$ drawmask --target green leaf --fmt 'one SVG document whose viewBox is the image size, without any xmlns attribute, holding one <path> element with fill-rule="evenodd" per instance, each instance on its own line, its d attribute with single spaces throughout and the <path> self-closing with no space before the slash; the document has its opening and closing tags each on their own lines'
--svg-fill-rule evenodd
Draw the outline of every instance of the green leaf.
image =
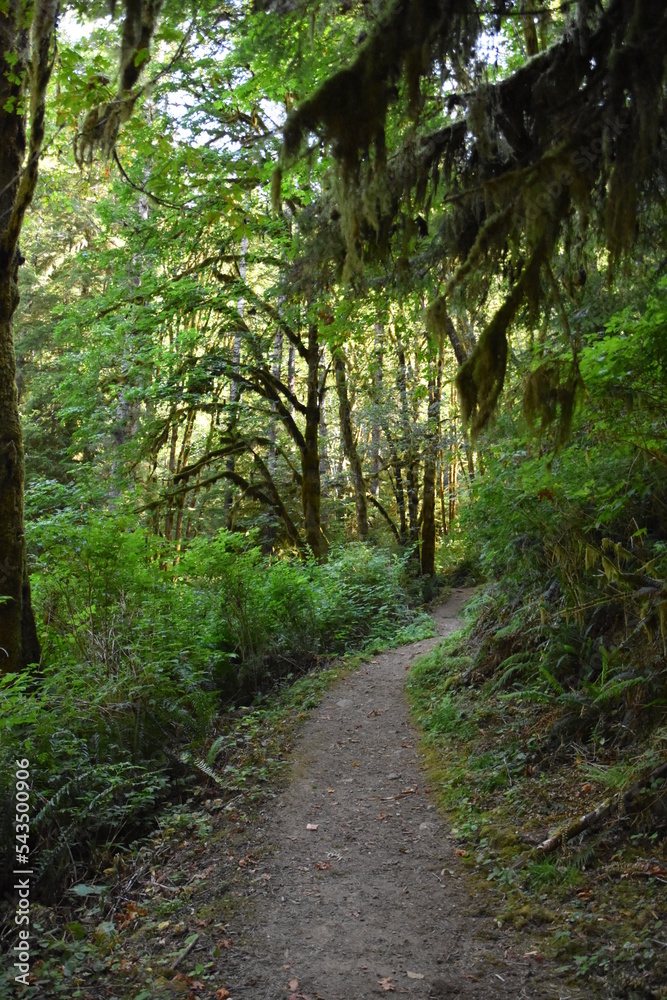
<svg viewBox="0 0 667 1000">
<path fill-rule="evenodd" d="M 150 51 L 148 48 L 138 49 L 134 58 L 134 63 L 135 67 L 139 67 L 150 59 Z"/>
</svg>

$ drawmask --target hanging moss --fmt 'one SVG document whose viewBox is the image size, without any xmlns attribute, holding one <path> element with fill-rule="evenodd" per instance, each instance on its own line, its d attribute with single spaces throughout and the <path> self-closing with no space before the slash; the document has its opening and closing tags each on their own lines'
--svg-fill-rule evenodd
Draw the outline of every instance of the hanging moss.
<svg viewBox="0 0 667 1000">
<path fill-rule="evenodd" d="M 523 411 L 530 428 L 543 433 L 549 428 L 555 425 L 554 442 L 556 450 L 564 445 L 570 436 L 576 396 L 582 384 L 578 366 L 575 360 L 567 364 L 555 359 L 546 362 L 523 377 Z"/>
<path fill-rule="evenodd" d="M 490 420 L 503 387 L 506 369 L 508 351 L 507 330 L 519 306 L 521 297 L 515 289 L 484 330 L 482 335 L 474 352 L 461 368 L 457 377 L 457 384 L 464 423 L 470 427 L 470 433 L 473 440 Z"/>
<path fill-rule="evenodd" d="M 518 280 L 481 335 L 474 351 L 459 371 L 457 382 L 464 423 L 469 426 L 471 438 L 474 440 L 491 419 L 504 384 L 508 352 L 507 334 L 512 321 L 524 300 L 533 301 L 539 287 L 541 270 L 552 251 L 558 237 L 566 194 L 563 192 L 550 217 L 546 217 L 542 235 L 530 258 L 524 267 Z"/>
<path fill-rule="evenodd" d="M 449 304 L 454 294 L 481 300 L 499 272 L 508 284 L 507 296 L 460 371 L 459 384 L 463 413 L 474 435 L 488 422 L 502 389 L 507 361 L 507 333 L 521 305 L 528 305 L 529 321 L 535 320 L 552 285 L 541 278 L 559 237 L 583 218 L 599 227 L 603 217 L 612 262 L 627 254 L 636 239 L 640 207 L 649 193 L 661 198 L 667 178 L 661 144 L 666 117 L 667 5 L 663 0 L 577 0 L 561 39 L 500 81 L 476 85 L 470 74 L 470 48 L 479 30 L 476 4 L 470 0 L 396 0 L 384 20 L 362 46 L 351 65 L 335 73 L 289 116 L 284 133 L 283 166 L 299 154 L 309 136 L 317 135 L 332 147 L 338 181 L 332 189 L 338 203 L 341 232 L 347 247 L 344 278 L 359 272 L 372 244 L 381 252 L 391 247 L 402 279 L 409 282 L 412 266 L 407 227 L 417 207 L 443 204 L 438 233 L 431 243 L 429 265 L 450 275 L 444 296 Z M 447 97 L 447 110 L 457 117 L 424 137 L 413 130 L 388 159 L 384 148 L 387 110 L 406 86 L 413 117 L 420 114 L 419 80 L 438 62 L 462 84 Z M 567 434 L 576 397 L 577 377 L 562 374 L 556 385 L 544 371 L 526 387 L 528 412 L 544 426 L 559 425 L 555 435 Z M 426 316 L 438 328 L 438 304 Z"/>
<path fill-rule="evenodd" d="M 298 153 L 307 135 L 317 132 L 330 144 L 344 171 L 355 171 L 360 154 L 366 154 L 373 146 L 381 159 L 384 154 L 384 127 L 389 101 L 395 97 L 396 82 L 403 74 L 407 81 L 410 105 L 415 116 L 420 108 L 419 80 L 430 66 L 434 45 L 442 53 L 470 49 L 480 27 L 474 0 L 398 0 L 376 32 L 362 45 L 354 62 L 331 77 L 289 116 L 284 131 L 283 155 L 288 161 Z"/>
<path fill-rule="evenodd" d="M 86 116 L 74 143 L 74 157 L 79 166 L 91 162 L 96 151 L 100 151 L 107 158 L 114 149 L 121 126 L 130 118 L 141 91 L 132 92 L 149 57 L 150 46 L 163 0 L 125 0 L 123 28 L 119 70 L 119 82 L 116 97 L 91 109 Z"/>
</svg>

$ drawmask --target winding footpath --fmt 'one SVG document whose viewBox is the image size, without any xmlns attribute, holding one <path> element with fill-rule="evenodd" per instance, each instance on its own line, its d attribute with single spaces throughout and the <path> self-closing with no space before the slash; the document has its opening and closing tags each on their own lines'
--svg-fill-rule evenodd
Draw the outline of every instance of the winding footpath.
<svg viewBox="0 0 667 1000">
<path fill-rule="evenodd" d="M 232 1000 L 248 997 L 257 1000 L 359 1000 L 393 993 L 411 997 L 463 998 L 565 998 L 572 995 L 531 954 L 530 936 L 523 936 L 519 944 L 496 925 L 487 899 L 471 899 L 464 885 L 454 845 L 429 796 L 403 688 L 411 660 L 437 643 L 436 637 L 380 655 L 340 682 L 311 716 L 301 735 L 289 783 L 283 794 L 266 809 L 253 846 L 263 860 L 247 877 L 245 889 L 249 905 L 228 927 L 236 946 L 226 955 L 224 978 Z M 461 626 L 457 615 L 471 592 L 459 590 L 434 614 L 440 637 Z"/>
</svg>

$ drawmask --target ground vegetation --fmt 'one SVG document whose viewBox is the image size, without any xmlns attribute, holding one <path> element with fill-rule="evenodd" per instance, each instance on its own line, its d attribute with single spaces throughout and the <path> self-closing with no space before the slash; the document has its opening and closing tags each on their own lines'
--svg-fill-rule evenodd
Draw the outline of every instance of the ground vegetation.
<svg viewBox="0 0 667 1000">
<path fill-rule="evenodd" d="M 425 634 L 431 627 L 420 610 L 447 582 L 483 585 L 466 635 L 432 655 L 412 681 L 416 715 L 445 771 L 441 787 L 449 809 L 462 787 L 479 851 L 485 828 L 553 775 L 565 801 L 576 793 L 564 772 L 581 779 L 583 815 L 523 812 L 515 854 L 491 881 L 533 891 L 540 881 L 520 873 L 537 858 L 559 879 L 575 838 L 587 865 L 642 864 L 651 899 L 664 873 L 665 645 L 667 630 L 665 168 L 667 11 L 661 0 L 421 0 L 325 2 L 54 4 L 0 3 L 3 54 L 0 99 L 5 144 L 0 160 L 0 653 L 2 799 L 11 803 L 11 761 L 26 754 L 32 759 L 39 894 L 49 904 L 70 885 L 94 886 L 99 868 L 149 828 L 165 802 L 176 808 L 197 780 L 225 784 L 230 713 L 256 721 L 269 694 L 334 657 Z M 622 997 L 653 996 L 645 933 L 630 947 L 583 963 Z M 488 783 L 480 792 L 467 755 Z"/>
</svg>

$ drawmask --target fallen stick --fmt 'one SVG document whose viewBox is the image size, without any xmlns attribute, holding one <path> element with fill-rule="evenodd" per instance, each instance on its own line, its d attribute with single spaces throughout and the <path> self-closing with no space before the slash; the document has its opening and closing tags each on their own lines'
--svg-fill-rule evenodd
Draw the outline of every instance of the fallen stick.
<svg viewBox="0 0 667 1000">
<path fill-rule="evenodd" d="M 189 944 L 178 956 L 171 966 L 174 971 L 180 963 L 189 955 L 194 948 L 197 943 L 199 939 L 199 934 L 196 934 L 193 939 Z"/>
<path fill-rule="evenodd" d="M 660 780 L 667 777 L 667 762 L 661 765 L 643 779 L 624 792 L 620 792 L 603 802 L 592 811 L 571 821 L 537 846 L 537 850 L 543 853 L 549 853 L 575 836 L 598 825 L 609 816 L 616 813 L 627 813 L 632 806 L 636 797 L 655 780 Z"/>
</svg>

